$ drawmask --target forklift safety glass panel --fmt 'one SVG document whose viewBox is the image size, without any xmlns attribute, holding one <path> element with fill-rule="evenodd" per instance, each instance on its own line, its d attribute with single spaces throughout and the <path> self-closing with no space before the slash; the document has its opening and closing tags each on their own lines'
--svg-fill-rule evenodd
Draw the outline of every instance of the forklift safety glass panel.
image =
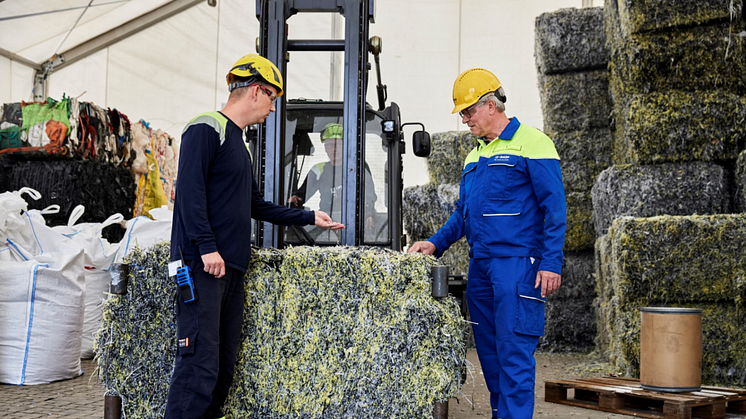
<svg viewBox="0 0 746 419">
<path fill-rule="evenodd" d="M 320 106 L 316 107 L 301 106 L 294 108 L 290 103 L 287 112 L 284 165 L 284 201 L 288 206 L 327 212 L 335 221 L 341 220 L 342 202 L 342 167 L 346 141 L 338 135 L 343 119 L 341 107 Z M 366 135 L 361 149 L 365 158 L 364 171 L 359 175 L 358 197 L 347 197 L 356 200 L 356 207 L 362 214 L 362 222 L 358 231 L 363 231 L 362 244 L 385 246 L 390 244 L 388 220 L 387 186 L 388 146 L 381 131 L 381 116 L 369 110 L 366 114 Z M 339 245 L 341 231 L 333 231 L 311 226 L 299 227 L 285 227 L 284 243 L 296 245 Z"/>
</svg>

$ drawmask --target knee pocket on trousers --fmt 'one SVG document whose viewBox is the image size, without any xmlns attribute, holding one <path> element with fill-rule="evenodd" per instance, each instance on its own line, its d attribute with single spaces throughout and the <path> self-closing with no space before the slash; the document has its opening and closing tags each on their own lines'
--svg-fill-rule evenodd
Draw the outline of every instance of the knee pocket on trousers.
<svg viewBox="0 0 746 419">
<path fill-rule="evenodd" d="M 531 284 L 518 284 L 517 291 L 518 295 L 515 332 L 530 336 L 543 336 L 544 332 L 545 318 L 545 299 L 541 297 L 541 290 L 536 288 Z"/>
<path fill-rule="evenodd" d="M 181 327 L 177 327 L 177 342 L 178 352 L 181 356 L 194 354 L 199 328 L 198 321 L 186 323 L 186 325 L 180 324 Z"/>
</svg>

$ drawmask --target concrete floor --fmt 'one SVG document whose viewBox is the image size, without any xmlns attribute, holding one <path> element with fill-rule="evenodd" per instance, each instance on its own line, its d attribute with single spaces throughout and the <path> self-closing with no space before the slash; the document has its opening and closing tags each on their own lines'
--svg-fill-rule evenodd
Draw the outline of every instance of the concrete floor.
<svg viewBox="0 0 746 419">
<path fill-rule="evenodd" d="M 19 419 L 60 418 L 91 419 L 104 419 L 104 391 L 98 377 L 94 375 L 95 364 L 90 360 L 85 360 L 81 362 L 85 374 L 74 379 L 33 386 L 20 386 L 0 385 L 0 418 Z M 631 416 L 613 414 L 582 408 L 544 402 L 544 382 L 548 380 L 571 379 L 580 376 L 576 371 L 583 371 L 593 360 L 584 355 L 570 354 L 537 354 L 536 405 L 534 419 L 614 419 L 631 418 Z M 489 396 L 476 354 L 473 349 L 467 353 L 467 358 L 473 365 L 472 373 L 473 379 L 469 378 L 463 388 L 460 397 L 449 400 L 449 419 L 490 418 Z M 727 415 L 728 418 L 744 418 L 743 416 Z"/>
</svg>

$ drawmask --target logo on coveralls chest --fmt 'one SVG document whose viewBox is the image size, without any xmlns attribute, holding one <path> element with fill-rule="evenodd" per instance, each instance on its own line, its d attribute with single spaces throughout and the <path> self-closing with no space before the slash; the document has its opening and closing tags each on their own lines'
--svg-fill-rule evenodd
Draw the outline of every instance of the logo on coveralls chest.
<svg viewBox="0 0 746 419">
<path fill-rule="evenodd" d="M 487 162 L 487 166 L 515 166 L 516 162 L 517 162 L 518 156 L 509 154 L 499 154 L 489 158 Z"/>
</svg>

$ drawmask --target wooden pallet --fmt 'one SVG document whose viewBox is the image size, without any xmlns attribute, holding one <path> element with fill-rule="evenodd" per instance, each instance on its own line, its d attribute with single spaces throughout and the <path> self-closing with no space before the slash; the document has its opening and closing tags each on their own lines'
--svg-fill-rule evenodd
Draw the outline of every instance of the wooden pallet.
<svg viewBox="0 0 746 419">
<path fill-rule="evenodd" d="M 655 392 L 642 389 L 638 379 L 615 377 L 591 378 L 562 381 L 545 381 L 545 401 L 621 414 L 647 418 L 688 419 L 695 417 L 712 419 L 725 418 L 726 413 L 743 414 L 746 418 L 746 389 L 734 389 L 715 387 L 702 387 L 701 391 L 688 393 L 667 393 Z M 568 398 L 568 389 L 573 389 L 573 398 Z"/>
</svg>

